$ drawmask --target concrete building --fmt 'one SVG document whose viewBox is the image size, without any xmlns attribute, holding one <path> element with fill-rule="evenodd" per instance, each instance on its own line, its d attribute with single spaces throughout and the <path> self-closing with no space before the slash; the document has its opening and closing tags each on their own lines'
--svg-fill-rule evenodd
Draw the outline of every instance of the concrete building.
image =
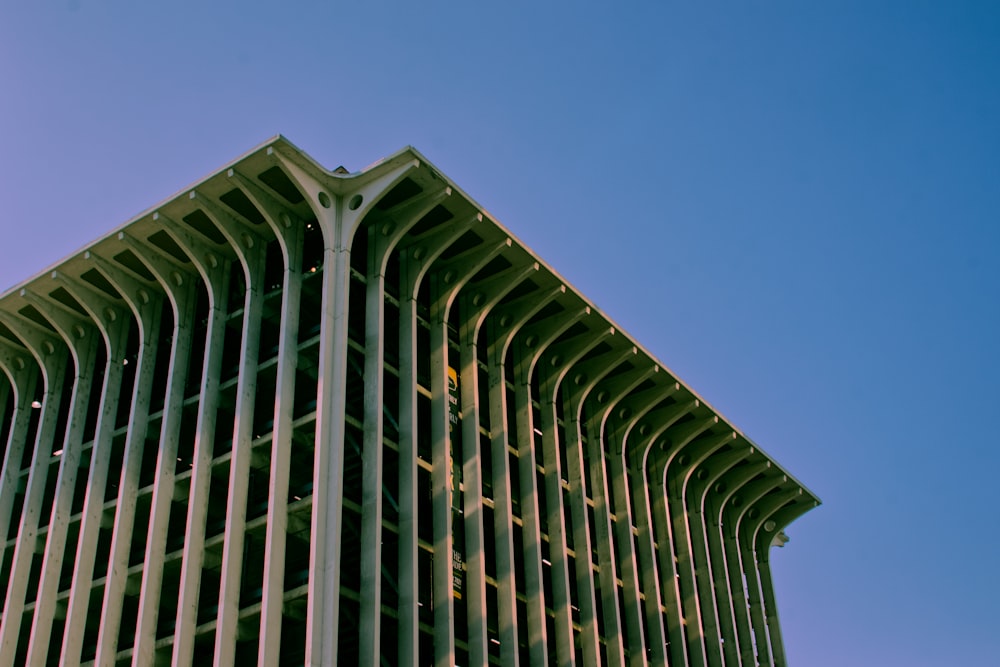
<svg viewBox="0 0 1000 667">
<path fill-rule="evenodd" d="M 4 537 L 0 570 L 0 660 L 14 664 L 503 665 L 782 665 L 785 661 L 767 556 L 788 523 L 818 503 L 818 499 L 575 291 L 414 149 L 407 148 L 358 173 L 323 168 L 279 136 L 0 297 L 0 536 Z"/>
</svg>

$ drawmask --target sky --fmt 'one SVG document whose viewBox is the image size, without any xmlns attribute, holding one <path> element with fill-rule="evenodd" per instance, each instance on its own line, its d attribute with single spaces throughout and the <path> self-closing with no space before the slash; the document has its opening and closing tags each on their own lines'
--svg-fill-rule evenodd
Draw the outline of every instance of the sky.
<svg viewBox="0 0 1000 667">
<path fill-rule="evenodd" d="M 783 633 L 791 666 L 999 664 L 1000 532 L 997 418 L 1000 390 L 1000 5 L 989 2 L 651 2 L 321 2 L 0 1 L 0 292 L 20 283 L 279 132 L 326 166 L 356 170 L 412 144 L 589 299 L 824 501 L 786 529 L 792 541 L 771 555 Z"/>
</svg>

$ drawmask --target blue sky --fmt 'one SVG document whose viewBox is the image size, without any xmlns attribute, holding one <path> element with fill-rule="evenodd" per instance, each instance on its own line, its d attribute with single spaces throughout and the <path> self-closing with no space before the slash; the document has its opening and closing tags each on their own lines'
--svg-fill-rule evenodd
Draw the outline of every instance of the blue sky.
<svg viewBox="0 0 1000 667">
<path fill-rule="evenodd" d="M 789 527 L 791 542 L 772 556 L 783 629 L 791 665 L 995 665 L 999 651 L 998 437 L 992 426 L 1000 400 L 1000 6 L 987 2 L 496 3 L 288 2 L 280 8 L 243 2 L 0 2 L 0 125 L 4 133 L 0 178 L 0 291 L 24 280 L 278 132 L 324 163 L 354 170 L 412 143 L 538 254 L 823 499 L 824 504 Z"/>
</svg>

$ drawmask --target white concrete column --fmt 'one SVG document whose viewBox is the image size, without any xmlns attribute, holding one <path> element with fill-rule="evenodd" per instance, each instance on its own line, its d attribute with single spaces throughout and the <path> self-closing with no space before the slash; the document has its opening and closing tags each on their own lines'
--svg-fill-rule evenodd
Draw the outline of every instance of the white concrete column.
<svg viewBox="0 0 1000 667">
<path fill-rule="evenodd" d="M 448 325 L 450 310 L 460 291 L 473 276 L 494 257 L 510 244 L 505 236 L 501 241 L 484 242 L 472 250 L 436 264 L 431 275 L 430 292 L 430 333 L 432 413 L 431 433 L 432 449 L 432 501 L 434 548 L 434 592 L 435 664 L 439 667 L 453 665 L 455 661 L 453 563 L 452 557 L 454 549 L 452 518 L 454 502 L 454 465 L 450 431 L 449 374 Z M 485 651 L 485 589 L 468 583 L 464 588 L 470 616 L 481 609 L 483 620 L 481 648 Z M 477 631 L 470 618 L 469 637 L 471 664 L 479 664 L 472 656 Z M 463 410 L 467 407 L 463 396 L 457 409 Z M 462 374 L 460 382 L 464 382 L 467 376 Z M 460 422 L 455 428 L 463 428 Z"/>
<path fill-rule="evenodd" d="M 598 503 L 599 490 L 594 488 L 586 471 L 583 431 L 585 422 L 584 405 L 589 395 L 605 375 L 636 353 L 635 347 L 613 349 L 597 356 L 575 364 L 568 375 L 570 382 L 563 383 L 562 394 L 563 398 L 568 468 L 567 473 L 576 559 L 576 582 L 578 603 L 580 610 L 584 659 L 589 665 L 601 661 L 599 645 L 600 634 L 592 551 L 600 549 L 596 535 L 591 535 L 587 500 L 589 494 L 595 505 L 595 530 L 600 519 Z M 614 572 L 599 572 L 607 659 L 611 665 L 624 665 L 624 648 L 621 640 L 620 617 L 617 601 L 617 586 Z M 603 456 L 600 445 L 600 434 L 588 432 L 588 440 L 597 439 L 599 459 L 589 461 L 591 466 L 600 466 Z M 599 566 L 602 559 L 598 554 Z"/>
<path fill-rule="evenodd" d="M 36 363 L 28 351 L 0 340 L 0 365 L 8 376 L 14 396 L 14 407 L 3 457 L 2 471 L 0 471 L 0 540 L 0 558 L 3 554 L 12 519 L 13 507 L 19 484 L 20 468 L 32 416 L 32 403 L 35 398 L 37 383 L 40 378 L 40 372 Z"/>
<path fill-rule="evenodd" d="M 776 524 L 771 531 L 758 531 L 757 540 L 758 568 L 762 598 L 764 606 L 774 667 L 787 667 L 787 661 L 784 649 L 771 573 L 769 556 L 775 536 L 800 515 L 816 506 L 816 502 L 791 502 L 769 517 Z"/>
<path fill-rule="evenodd" d="M 599 383 L 587 402 L 588 438 L 585 455 L 589 461 L 592 481 L 588 480 L 595 513 L 595 534 L 593 538 L 597 548 L 600 570 L 601 595 L 609 662 L 614 663 L 617 659 L 623 666 L 626 661 L 625 650 L 628 649 L 628 661 L 630 665 L 646 665 L 646 657 L 642 639 L 641 617 L 637 614 L 628 616 L 619 606 L 617 581 L 622 575 L 624 599 L 627 576 L 622 573 L 629 570 L 632 559 L 631 531 L 628 508 L 615 507 L 617 515 L 612 522 L 612 488 L 615 484 L 616 476 L 623 477 L 624 471 L 614 463 L 621 458 L 614 455 L 620 448 L 620 442 L 610 442 L 606 430 L 610 418 L 616 413 L 620 419 L 629 417 L 630 409 L 621 403 L 633 390 L 659 370 L 658 366 L 639 362 L 637 348 L 633 347 L 629 356 L 638 366 Z M 628 530 L 617 532 L 619 537 L 624 536 L 615 549 L 614 538 L 618 522 L 622 522 Z"/>
<path fill-rule="evenodd" d="M 399 427 L 399 575 L 400 596 L 398 610 L 398 664 L 417 667 L 419 658 L 419 606 L 418 588 L 431 582 L 420 582 L 418 575 L 418 512 L 417 385 L 417 355 L 421 353 L 417 348 L 417 301 L 420 285 L 432 264 L 451 243 L 474 225 L 483 221 L 479 213 L 444 223 L 443 229 L 435 228 L 400 248 L 400 258 Z"/>
<path fill-rule="evenodd" d="M 722 529 L 726 550 L 730 592 L 733 602 L 741 655 L 741 664 L 746 665 L 756 665 L 757 661 L 753 623 L 750 613 L 748 593 L 744 578 L 747 571 L 745 560 L 753 556 L 745 554 L 740 542 L 741 524 L 758 500 L 783 482 L 771 475 L 758 479 L 752 479 L 733 493 L 724 512 Z"/>
<path fill-rule="evenodd" d="M 241 339 L 242 351 L 238 375 L 229 486 L 227 492 L 227 513 L 223 548 L 214 662 L 217 667 L 233 667 L 239 622 L 239 605 L 242 583 L 247 501 L 251 463 L 258 366 L 258 352 L 263 304 L 267 287 L 264 283 L 266 247 L 251 234 L 247 236 L 252 244 L 249 248 L 242 231 L 239 235 L 240 244 L 236 243 L 235 231 L 227 225 L 221 230 L 233 246 L 246 248 L 240 252 L 247 278 Z M 291 444 L 291 407 L 294 397 L 294 376 L 297 360 L 298 307 L 301 288 L 302 237 L 305 223 L 290 213 L 287 208 L 251 179 L 231 169 L 227 174 L 262 214 L 280 246 L 283 260 L 282 301 L 279 319 L 279 351 L 277 359 L 275 395 L 283 398 L 276 402 L 272 430 L 272 449 L 287 450 Z"/>
<path fill-rule="evenodd" d="M 776 608 L 774 604 L 773 582 L 770 570 L 769 559 L 759 556 L 757 562 L 758 575 L 760 580 L 760 593 L 762 597 L 764 608 L 764 619 L 768 635 L 768 643 L 771 653 L 771 664 L 775 667 L 785 667 L 786 662 Z"/>
<path fill-rule="evenodd" d="M 643 456 L 642 491 L 646 496 L 646 505 L 643 509 L 648 513 L 644 521 L 639 517 L 639 527 L 648 526 L 650 534 L 650 545 L 656 558 L 658 579 L 664 609 L 661 613 L 668 640 L 670 662 L 679 665 L 688 665 L 688 653 L 682 626 L 683 613 L 681 608 L 677 572 L 671 533 L 671 525 L 664 480 L 665 471 L 673 450 L 668 432 L 678 421 L 700 405 L 698 399 L 678 398 L 677 403 L 663 410 L 662 414 L 658 414 L 658 429 L 651 435 Z"/>
<path fill-rule="evenodd" d="M 733 501 L 738 495 L 743 487 L 760 474 L 766 473 L 771 465 L 765 460 L 753 461 L 748 453 L 748 459 L 725 474 L 713 488 L 707 499 L 708 533 L 709 549 L 721 566 L 713 569 L 714 586 L 716 593 L 716 603 L 720 610 L 719 619 L 725 639 L 724 655 L 727 665 L 741 665 L 741 646 L 750 641 L 746 623 L 738 620 L 738 610 L 745 615 L 745 597 L 739 567 L 738 555 L 731 551 L 732 541 L 728 538 L 722 522 L 728 522 Z"/>
<path fill-rule="evenodd" d="M 755 546 L 760 534 L 776 535 L 777 524 L 771 518 L 779 509 L 798 496 L 802 494 L 802 489 L 798 487 L 780 490 L 789 480 L 785 474 L 776 478 L 777 485 L 756 501 L 751 511 L 756 515 L 751 519 L 748 513 L 744 519 L 739 538 L 743 558 L 744 574 L 747 585 L 747 597 L 755 639 L 758 665 L 774 666 L 770 645 L 770 637 L 765 616 L 764 597 L 760 584 L 758 558 Z"/>
<path fill-rule="evenodd" d="M 536 434 L 541 438 L 543 416 L 537 425 L 534 420 L 532 405 L 531 388 L 536 367 L 542 355 L 554 341 L 579 320 L 589 314 L 589 308 L 574 306 L 526 327 L 519 334 L 513 348 L 515 376 L 515 418 L 517 426 L 516 436 L 521 495 L 523 555 L 530 658 L 532 665 L 548 665 L 548 641 L 563 642 L 563 657 L 569 665 L 573 663 L 572 630 L 567 598 L 565 614 L 559 612 L 559 605 L 553 600 L 553 608 L 557 610 L 555 635 L 566 640 L 548 637 L 546 603 L 544 592 L 544 567 L 552 567 L 551 556 L 547 564 L 542 561 L 541 516 L 547 517 L 551 503 L 541 506 L 537 485 Z M 553 585 L 568 595 L 568 576 L 564 567 L 558 580 L 554 580 Z M 550 547 L 554 540 L 551 529 L 549 535 Z M 561 524 L 561 494 L 558 509 Z M 565 539 L 561 539 L 562 549 L 565 552 Z M 553 571 L 553 578 L 560 573 Z"/>
<path fill-rule="evenodd" d="M 400 666 L 419 667 L 419 588 L 421 584 L 418 571 L 418 506 L 419 500 L 417 480 L 418 473 L 417 374 L 417 306 L 414 282 L 409 277 L 414 273 L 412 255 L 404 250 L 401 254 L 401 279 L 399 313 L 399 408 L 398 413 L 399 435 L 399 535 L 398 574 L 399 592 L 397 628 L 398 638 L 397 658 Z"/>
<path fill-rule="evenodd" d="M 14 416 L 7 417 L 7 401 L 14 393 L 13 387 L 6 381 L 0 379 L 0 409 L 4 411 L 0 413 L 0 440 L 6 441 L 6 437 L 7 430 L 10 426 Z M 0 370 L 4 367 L 0 362 Z"/>
<path fill-rule="evenodd" d="M 668 434 L 671 444 L 671 450 L 661 484 L 667 501 L 669 532 L 672 554 L 675 559 L 675 572 L 681 613 L 684 620 L 683 629 L 687 644 L 689 665 L 707 665 L 704 641 L 701 631 L 701 612 L 695 592 L 694 576 L 689 553 L 686 519 L 683 504 L 673 489 L 678 486 L 675 469 L 685 467 L 694 456 L 697 448 L 686 449 L 700 435 L 718 423 L 718 417 L 713 415 L 705 418 L 698 418 L 686 424 L 675 426 Z"/>
<path fill-rule="evenodd" d="M 90 401 L 101 398 L 91 396 L 92 378 L 100 336 L 95 328 L 75 312 L 53 301 L 49 301 L 27 290 L 22 290 L 21 296 L 43 314 L 60 336 L 72 356 L 75 372 L 68 421 L 60 453 L 55 493 L 48 526 L 39 583 L 35 598 L 35 611 L 28 642 L 27 665 L 45 665 L 49 651 L 51 628 L 56 609 L 56 600 L 66 547 L 66 541 L 78 473 L 80 466 L 84 432 Z"/>
<path fill-rule="evenodd" d="M 707 466 L 697 473 L 686 491 L 686 511 L 688 515 L 691 538 L 692 557 L 696 565 L 696 578 L 701 607 L 706 617 L 706 646 L 711 642 L 719 647 L 718 651 L 710 651 L 710 664 L 731 664 L 735 638 L 731 632 L 732 624 L 727 622 L 717 602 L 716 572 L 721 569 L 724 573 L 724 564 L 721 559 L 723 554 L 717 553 L 710 543 L 708 535 L 713 528 L 711 512 L 706 509 L 706 497 L 723 476 L 744 460 L 754 449 L 741 441 L 732 449 L 726 452 L 712 455 L 707 461 Z"/>
<path fill-rule="evenodd" d="M 109 297 L 98 293 L 74 278 L 59 273 L 55 276 L 65 290 L 86 310 L 92 321 L 101 331 L 107 351 L 107 363 L 101 393 L 101 408 L 96 426 L 80 525 L 61 650 L 61 664 L 72 665 L 79 663 L 82 643 L 90 601 L 97 544 L 102 520 L 113 437 L 120 402 L 130 319 L 130 314 L 123 308 L 111 305 Z"/>
<path fill-rule="evenodd" d="M 151 661 L 158 619 L 169 519 L 175 488 L 175 474 L 185 391 L 191 353 L 197 289 L 196 278 L 177 262 L 121 232 L 119 238 L 137 255 L 159 282 L 171 303 L 174 317 L 170 356 L 150 510 L 139 596 L 139 607 L 133 651 L 133 665 L 146 664 Z M 100 654 L 107 659 L 113 659 L 114 655 L 109 652 Z"/>
<path fill-rule="evenodd" d="M 561 400 L 562 383 L 574 365 L 589 351 L 613 332 L 612 328 L 601 328 L 553 345 L 547 350 L 540 363 L 539 376 L 541 410 L 539 428 L 542 434 L 547 520 L 555 617 L 556 651 L 559 665 L 573 665 L 576 661 L 572 614 L 573 598 L 570 586 L 580 595 L 581 569 L 588 580 L 591 574 L 589 545 L 575 543 L 581 531 L 576 525 L 576 512 L 572 510 L 574 546 L 577 562 L 575 582 L 570 580 L 565 523 L 566 510 L 563 500 L 563 475 L 559 448 L 569 446 L 558 437 L 556 402 Z M 591 589 L 588 600 L 578 600 L 581 604 L 581 640 L 585 663 L 595 664 L 599 650 L 597 645 L 596 622 L 590 621 L 586 627 L 583 606 L 589 605 L 593 609 L 593 594 Z M 572 437 L 568 423 L 564 428 L 567 439 Z"/>
<path fill-rule="evenodd" d="M 561 285 L 554 287 L 540 287 L 508 303 L 494 309 L 487 321 L 487 363 L 489 374 L 489 413 L 492 479 L 494 498 L 494 538 L 497 568 L 499 634 L 501 662 L 506 665 L 519 665 L 515 563 L 520 557 L 526 571 L 530 568 L 534 570 L 536 581 L 540 581 L 540 551 L 536 554 L 533 562 L 527 560 L 525 553 L 515 554 L 510 463 L 509 453 L 512 441 L 516 436 L 507 420 L 508 412 L 507 382 L 505 360 L 512 342 L 522 326 L 553 299 L 564 292 L 565 288 Z M 536 622 L 540 623 L 543 645 L 545 618 L 542 614 Z M 523 630 L 531 643 L 531 619 Z M 533 468 L 529 476 L 534 479 Z M 522 521 L 522 537 L 525 529 Z"/>
<path fill-rule="evenodd" d="M 104 589 L 95 660 L 96 664 L 109 664 L 115 660 L 134 528 L 135 506 L 143 455 L 146 444 L 149 410 L 158 346 L 161 337 L 162 293 L 156 285 L 127 272 L 122 268 L 98 255 L 88 252 L 87 258 L 93 262 L 94 266 L 124 298 L 133 312 L 139 332 L 140 348 L 134 384 L 114 520 L 108 566 L 104 580 Z M 82 618 L 69 620 L 67 625 L 65 654 L 75 659 L 79 654 L 87 619 Z M 69 627 L 78 622 L 78 627 Z"/>
<path fill-rule="evenodd" d="M 0 412 L 0 440 L 5 441 L 4 434 L 6 434 L 13 421 L 13 409 L 10 415 L 7 414 L 6 407 L 9 398 L 15 394 L 13 387 L 8 381 L 0 376 L 0 404 L 2 412 Z M 16 410 L 16 399 L 15 397 L 14 407 Z M 0 370 L 4 367 L 0 362 Z"/>
<path fill-rule="evenodd" d="M 384 350 L 385 346 L 385 278 L 386 268 L 393 252 L 408 230 L 433 208 L 451 194 L 451 188 L 442 188 L 419 196 L 380 214 L 358 233 L 368 233 L 366 291 L 363 442 L 362 449 L 362 485 L 361 562 L 359 638 L 359 660 L 361 664 L 376 664 L 380 662 L 381 650 L 383 475 Z"/>
<path fill-rule="evenodd" d="M 208 508 L 217 414 L 219 406 L 219 382 L 225 333 L 228 291 L 230 276 L 228 255 L 231 250 L 209 245 L 177 223 L 158 213 L 153 218 L 163 224 L 163 229 L 188 256 L 198 272 L 207 292 L 208 310 L 192 459 L 192 473 L 188 488 L 187 515 L 174 628 L 173 659 L 175 664 L 185 664 L 192 660 L 202 569 L 204 562 L 205 527 Z M 154 633 L 133 649 L 133 666 L 146 665 L 153 659 Z M 220 227 L 220 219 L 212 214 L 214 223 Z"/>
<path fill-rule="evenodd" d="M 636 528 L 635 538 L 636 564 L 639 575 L 638 585 L 644 596 L 642 609 L 648 634 L 645 640 L 650 650 L 650 662 L 655 665 L 667 665 L 667 634 L 662 611 L 662 596 L 658 562 L 654 544 L 651 515 L 650 496 L 646 484 L 646 457 L 656 438 L 650 434 L 652 427 L 645 429 L 641 427 L 637 443 L 623 451 L 623 468 L 629 469 L 632 473 L 622 482 L 628 484 L 628 491 L 632 500 L 630 507 L 634 513 L 632 523 Z M 671 387 L 663 389 L 665 394 L 658 402 L 665 400 L 680 388 L 676 383 Z M 662 409 L 652 411 L 649 421 L 651 425 L 657 423 L 652 415 L 662 413 Z"/>
<path fill-rule="evenodd" d="M 689 641 L 703 645 L 706 664 L 713 667 L 721 664 L 723 660 L 711 590 L 705 590 L 701 583 L 709 581 L 704 576 L 704 568 L 708 567 L 707 559 L 699 561 L 696 557 L 695 536 L 704 542 L 695 524 L 703 521 L 701 514 L 691 508 L 688 496 L 693 494 L 689 487 L 700 482 L 699 477 L 707 477 L 709 472 L 700 466 L 721 447 L 736 440 L 736 432 L 726 429 L 722 434 L 706 433 L 694 440 L 674 462 L 668 482 L 672 496 L 671 501 L 677 509 L 674 529 L 679 561 L 679 570 L 685 583 L 684 609 L 695 610 L 698 622 L 688 624 Z"/>
<path fill-rule="evenodd" d="M 434 625 L 434 667 L 452 667 L 455 663 L 455 649 L 452 553 L 454 548 L 452 530 L 453 494 L 454 473 L 450 440 L 449 397 L 447 315 L 441 304 L 441 293 L 445 291 L 443 274 L 431 275 L 430 337 L 431 409 L 431 445 L 432 466 L 431 481 L 433 541 L 434 550 L 432 575 L 433 585 L 432 597 Z"/>
<path fill-rule="evenodd" d="M 466 583 L 469 637 L 469 664 L 488 664 L 488 646 L 485 565 L 485 545 L 481 467 L 482 455 L 480 444 L 479 361 L 477 342 L 480 328 L 489 312 L 503 296 L 530 274 L 537 270 L 537 264 L 522 262 L 481 281 L 468 284 L 460 301 L 459 353 L 462 439 L 462 466 L 465 545 Z M 509 248 L 511 242 L 508 238 L 498 250 Z M 517 611 L 505 606 L 503 613 L 508 615 Z M 515 655 L 513 663 L 505 661 L 508 665 L 517 663 L 515 639 L 513 646 Z"/>
<path fill-rule="evenodd" d="M 310 665 L 331 665 L 336 664 L 340 581 L 340 536 L 342 525 L 344 432 L 348 298 L 350 267 L 350 243 L 355 225 L 344 223 L 342 197 L 334 196 L 291 161 L 276 153 L 282 167 L 303 194 L 316 218 L 324 238 L 321 331 L 319 352 L 309 590 L 308 594 L 306 663 Z M 287 523 L 287 498 L 290 458 L 289 446 L 282 444 L 291 437 L 291 421 L 294 396 L 294 364 L 280 371 L 276 396 L 264 567 L 264 588 L 260 620 L 258 667 L 274 667 L 280 655 L 280 637 L 284 590 L 283 586 Z M 283 301 L 279 360 L 297 346 L 298 293 L 293 303 Z M 279 423 L 288 425 L 287 436 L 278 436 Z"/>
<path fill-rule="evenodd" d="M 302 250 L 301 244 L 289 254 L 284 275 L 279 327 L 274 413 L 272 427 L 267 513 L 265 536 L 262 595 L 259 628 L 258 667 L 275 666 L 280 655 L 280 636 L 284 595 L 284 571 L 288 516 L 287 501 L 293 428 L 293 413 L 298 352 L 299 311 L 302 283 L 301 264 Z M 336 281 L 335 276 L 340 272 L 341 280 L 346 280 L 347 274 L 340 262 L 329 262 L 331 253 L 324 252 L 323 278 L 325 295 Z M 323 332 L 321 340 L 321 366 L 326 362 L 326 373 L 332 369 L 329 356 L 322 356 L 327 335 Z M 323 435 L 327 435 L 328 417 L 321 417 L 319 396 L 317 396 L 317 424 L 323 423 Z M 316 524 L 317 498 L 323 495 L 314 483 L 313 508 L 313 524 Z M 317 452 L 328 447 L 323 438 L 317 437 L 315 445 Z M 320 633 L 337 630 L 317 629 Z M 329 378 L 323 377 L 320 382 L 326 382 Z M 238 589 L 232 593 L 238 595 Z"/>
<path fill-rule="evenodd" d="M 632 475 L 641 478 L 640 467 L 632 463 L 637 449 L 641 451 L 640 441 L 650 433 L 653 424 L 647 417 L 656 406 L 679 389 L 679 382 L 658 383 L 651 388 L 629 396 L 622 406 L 612 414 L 607 427 L 610 444 L 607 464 L 611 481 L 616 519 L 614 527 L 619 549 L 618 558 L 623 584 L 624 614 L 630 649 L 629 665 L 666 665 L 666 639 L 659 607 L 659 587 L 655 573 L 656 567 L 647 530 L 639 527 L 638 515 L 641 507 L 643 517 L 647 515 L 645 493 L 636 494 L 629 482 Z M 653 591 L 645 590 L 647 567 L 652 574 Z M 643 606 L 643 595 L 652 602 L 646 606 L 653 611 L 649 614 Z M 643 541 L 647 546 L 644 554 Z"/>
<path fill-rule="evenodd" d="M 351 244 L 359 224 L 381 194 L 419 166 L 419 161 L 405 156 L 383 165 L 385 170 L 348 186 L 332 174 L 327 174 L 321 182 L 300 166 L 296 155 L 288 155 L 271 146 L 267 151 L 300 191 L 317 219 L 324 238 L 322 317 L 318 370 L 317 407 L 310 555 L 310 569 L 306 631 L 305 663 L 309 665 L 335 665 L 338 655 L 340 567 L 343 496 L 343 463 L 345 436 L 345 398 L 348 334 L 348 304 Z M 265 588 L 262 602 L 259 667 L 273 667 L 279 658 L 285 525 L 287 521 L 287 461 L 284 453 L 274 452 L 272 459 L 271 489 L 268 519 L 268 546 L 265 557 Z"/>
<path fill-rule="evenodd" d="M 35 553 L 39 522 L 53 449 L 53 441 L 62 434 L 56 433 L 66 381 L 74 382 L 70 398 L 70 413 L 76 418 L 80 418 L 73 406 L 79 399 L 77 389 L 80 385 L 67 377 L 67 351 L 63 343 L 37 324 L 0 310 L 0 321 L 20 339 L 31 354 L 40 369 L 43 385 L 43 392 L 32 457 L 20 516 L 19 525 L 0 626 L 0 655 L 13 656 L 16 649 L 24 608 L 25 594 Z"/>
</svg>

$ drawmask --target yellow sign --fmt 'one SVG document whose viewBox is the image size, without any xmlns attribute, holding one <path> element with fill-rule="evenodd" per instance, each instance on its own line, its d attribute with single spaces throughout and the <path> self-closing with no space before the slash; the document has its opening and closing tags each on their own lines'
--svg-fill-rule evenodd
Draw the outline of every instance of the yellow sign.
<svg viewBox="0 0 1000 667">
<path fill-rule="evenodd" d="M 448 367 L 448 389 L 449 411 L 449 421 L 452 426 L 458 423 L 458 406 L 459 402 L 458 387 L 458 374 L 454 368 Z"/>
</svg>

